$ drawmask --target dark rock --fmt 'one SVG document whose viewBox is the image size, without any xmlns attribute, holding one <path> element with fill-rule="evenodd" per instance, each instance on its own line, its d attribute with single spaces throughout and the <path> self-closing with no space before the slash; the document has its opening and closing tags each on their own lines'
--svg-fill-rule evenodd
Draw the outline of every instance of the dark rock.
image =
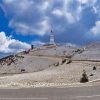
<svg viewBox="0 0 100 100">
<path fill-rule="evenodd" d="M 91 76 L 95 75 L 91 73 L 90 76 Z"/>
<path fill-rule="evenodd" d="M 96 70 L 96 67 L 94 65 L 93 70 Z"/>
<path fill-rule="evenodd" d="M 21 69 L 21 73 L 24 73 L 26 70 L 25 69 Z"/>
<path fill-rule="evenodd" d="M 65 64 L 69 64 L 73 61 L 71 60 L 67 60 L 69 61 Z"/>
<path fill-rule="evenodd" d="M 55 65 L 55 66 L 59 66 L 59 62 L 58 61 Z"/>
<path fill-rule="evenodd" d="M 83 70 L 82 78 L 80 79 L 80 83 L 85 83 L 89 81 L 88 77 L 85 70 Z"/>
<path fill-rule="evenodd" d="M 66 61 L 66 59 L 63 59 L 61 65 L 63 65 Z"/>
</svg>

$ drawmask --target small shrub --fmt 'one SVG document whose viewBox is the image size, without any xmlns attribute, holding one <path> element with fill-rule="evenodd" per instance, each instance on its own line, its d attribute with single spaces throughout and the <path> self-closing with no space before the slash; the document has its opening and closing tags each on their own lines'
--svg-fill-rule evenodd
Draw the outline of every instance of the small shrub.
<svg viewBox="0 0 100 100">
<path fill-rule="evenodd" d="M 21 69 L 21 73 L 25 73 L 26 70 L 25 69 Z"/>
<path fill-rule="evenodd" d="M 91 73 L 90 76 L 91 76 L 95 75 Z"/>
<path fill-rule="evenodd" d="M 96 67 L 94 65 L 93 70 L 96 70 Z"/>
<path fill-rule="evenodd" d="M 71 60 L 67 60 L 69 61 L 65 64 L 69 64 L 73 61 Z"/>
<path fill-rule="evenodd" d="M 55 66 L 59 66 L 59 62 L 58 61 L 55 65 Z"/>
<path fill-rule="evenodd" d="M 62 62 L 62 66 L 66 61 L 66 59 L 63 59 Z"/>
<path fill-rule="evenodd" d="M 89 81 L 88 77 L 85 70 L 83 70 L 82 78 L 80 79 L 80 83 L 85 83 Z"/>
<path fill-rule="evenodd" d="M 48 66 L 51 67 L 51 65 Z"/>
<path fill-rule="evenodd" d="M 6 65 L 9 66 L 10 66 L 12 62 L 10 62 Z"/>
</svg>

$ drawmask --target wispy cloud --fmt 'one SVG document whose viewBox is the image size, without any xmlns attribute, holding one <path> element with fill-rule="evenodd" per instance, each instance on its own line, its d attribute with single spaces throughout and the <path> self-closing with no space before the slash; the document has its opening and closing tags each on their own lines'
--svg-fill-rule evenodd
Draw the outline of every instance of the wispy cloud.
<svg viewBox="0 0 100 100">
<path fill-rule="evenodd" d="M 36 47 L 38 47 L 44 45 L 45 43 L 38 40 L 34 41 L 31 43 Z"/>
<path fill-rule="evenodd" d="M 24 34 L 34 34 L 43 35 L 49 32 L 47 31 L 50 30 L 51 26 L 54 22 L 52 22 L 53 19 L 60 16 L 61 18 L 66 20 L 66 24 L 71 24 L 75 23 L 80 20 L 82 12 L 82 8 L 81 3 L 85 3 L 84 4 L 88 3 L 88 1 L 82 2 L 79 0 L 74 0 L 76 1 L 70 0 L 37 0 L 39 1 L 35 0 L 3 0 L 3 6 L 6 10 L 7 16 L 11 17 L 10 18 L 9 26 L 14 29 L 15 29 L 17 33 Z M 56 16 L 54 16 L 52 18 L 52 14 Z M 54 27 L 56 27 L 55 25 Z"/>
<path fill-rule="evenodd" d="M 24 42 L 22 42 L 18 40 L 12 39 L 10 35 L 9 37 L 7 36 L 6 36 L 5 32 L 0 32 L 0 53 L 16 53 L 21 51 L 26 50 L 30 48 L 30 45 Z"/>
<path fill-rule="evenodd" d="M 100 35 L 100 21 L 97 21 L 94 27 L 90 29 L 89 33 L 95 36 L 96 36 Z"/>
<path fill-rule="evenodd" d="M 15 33 L 23 35 L 38 35 L 42 38 L 40 39 L 44 41 L 48 38 L 44 38 L 49 35 L 48 34 L 52 25 L 53 29 L 54 28 L 55 32 L 56 30 L 55 34 L 59 40 L 59 41 L 70 42 L 71 39 L 71 42 L 83 41 L 81 40 L 84 39 L 86 40 L 86 37 L 88 37 L 88 32 L 90 29 L 92 33 L 90 37 L 94 34 L 98 35 L 95 27 L 97 27 L 98 26 L 96 22 L 93 21 L 97 20 L 96 21 L 100 18 L 100 9 L 99 11 L 100 5 L 100 1 L 98 0 L 1 0 L 3 1 L 2 6 L 2 10 L 3 8 L 6 16 L 9 20 L 9 27 L 13 29 L 15 32 Z M 83 38 L 79 40 L 79 37 Z M 93 25 L 96 23 L 96 26 Z"/>
</svg>

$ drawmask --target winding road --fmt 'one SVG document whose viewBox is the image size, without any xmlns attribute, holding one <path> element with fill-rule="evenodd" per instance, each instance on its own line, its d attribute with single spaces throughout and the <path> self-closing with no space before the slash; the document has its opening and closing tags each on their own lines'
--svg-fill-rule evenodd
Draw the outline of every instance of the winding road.
<svg viewBox="0 0 100 100">
<path fill-rule="evenodd" d="M 61 88 L 34 88 L 18 89 L 0 89 L 0 100 L 100 100 L 100 86 L 85 86 L 83 87 L 77 87 Z"/>
</svg>

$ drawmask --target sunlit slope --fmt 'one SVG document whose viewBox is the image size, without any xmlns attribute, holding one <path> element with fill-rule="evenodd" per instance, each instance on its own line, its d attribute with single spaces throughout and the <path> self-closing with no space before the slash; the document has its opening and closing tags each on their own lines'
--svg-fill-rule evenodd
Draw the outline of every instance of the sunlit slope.
<svg viewBox="0 0 100 100">
<path fill-rule="evenodd" d="M 72 59 L 75 60 L 94 60 L 94 61 L 98 60 L 96 61 L 100 60 L 100 42 L 94 42 L 92 43 L 91 43 L 84 47 L 84 51 L 82 53 L 75 55 L 74 55 Z"/>
<path fill-rule="evenodd" d="M 72 55 L 75 49 L 76 51 L 76 48 L 75 47 L 63 46 L 51 46 L 45 47 L 47 46 L 41 46 L 43 47 L 33 49 L 33 50 L 26 51 L 19 53 L 18 54 L 9 56 L 2 59 L 0 59 L 0 73 L 4 74 L 13 73 L 11 74 L 19 73 L 26 72 L 30 73 L 28 72 L 35 72 L 44 70 L 57 63 L 61 61 L 63 56 L 67 55 L 68 56 Z"/>
<path fill-rule="evenodd" d="M 60 45 L 58 46 L 44 46 L 31 51 L 30 54 L 30 55 L 43 56 L 49 56 L 56 57 L 57 56 L 58 57 L 67 55 L 65 56 L 69 56 L 75 53 L 73 52 L 79 48 L 77 47 L 69 46 L 61 45 L 63 46 Z"/>
</svg>

